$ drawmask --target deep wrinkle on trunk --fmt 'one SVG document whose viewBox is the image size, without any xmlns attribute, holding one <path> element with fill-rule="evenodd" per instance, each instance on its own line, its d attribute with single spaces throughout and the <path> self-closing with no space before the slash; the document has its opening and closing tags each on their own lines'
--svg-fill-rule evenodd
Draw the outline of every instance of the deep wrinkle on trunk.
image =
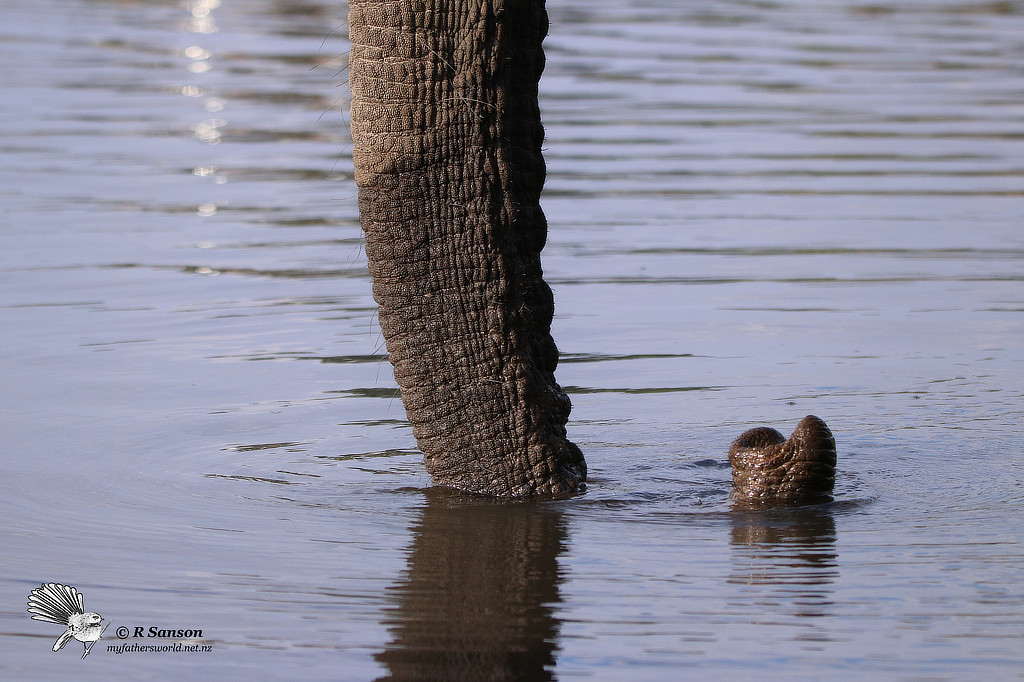
<svg viewBox="0 0 1024 682">
<path fill-rule="evenodd" d="M 380 322 L 404 405 L 434 483 L 498 496 L 561 495 L 579 491 L 587 473 L 582 453 L 565 435 L 571 402 L 553 377 L 559 355 L 550 334 L 554 298 L 542 278 L 540 256 L 548 228 L 539 201 L 545 175 L 537 87 L 545 59 L 540 45 L 548 29 L 543 0 L 351 0 L 350 5 L 350 70 L 353 153 L 362 224 Z"/>
</svg>

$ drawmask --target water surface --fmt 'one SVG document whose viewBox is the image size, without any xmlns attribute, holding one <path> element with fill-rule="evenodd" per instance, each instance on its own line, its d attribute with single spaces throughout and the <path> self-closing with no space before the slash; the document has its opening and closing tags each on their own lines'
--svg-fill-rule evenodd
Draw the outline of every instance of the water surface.
<svg viewBox="0 0 1024 682">
<path fill-rule="evenodd" d="M 0 404 L 4 417 L 0 543 L 0 670 L 6 679 L 116 678 L 507 679 L 1009 679 L 1021 676 L 1024 605 L 1022 529 L 1024 338 L 1024 4 L 930 0 L 882 5 L 856 0 L 553 2 L 542 98 L 549 175 L 543 204 L 552 227 L 543 265 L 556 294 L 555 336 L 563 355 L 557 376 L 575 402 L 569 433 L 587 455 L 592 480 L 585 496 L 551 504 L 498 505 L 431 490 L 403 412 L 377 327 L 358 223 L 347 123 L 345 6 L 329 2 L 20 0 L 7 4 L 1 38 Z M 839 443 L 840 473 L 834 505 L 754 514 L 729 509 L 726 449 L 740 431 L 763 422 L 788 431 L 807 413 L 827 419 Z M 27 618 L 27 592 L 45 580 L 75 584 L 112 626 L 85 662 L 76 643 L 52 654 L 59 627 Z M 119 625 L 202 629 L 212 653 L 112 653 Z"/>
</svg>

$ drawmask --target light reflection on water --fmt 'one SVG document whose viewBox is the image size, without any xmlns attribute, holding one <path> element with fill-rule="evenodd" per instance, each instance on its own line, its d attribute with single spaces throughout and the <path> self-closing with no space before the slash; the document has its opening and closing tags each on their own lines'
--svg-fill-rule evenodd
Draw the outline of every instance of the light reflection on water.
<svg viewBox="0 0 1024 682">
<path fill-rule="evenodd" d="M 921 2 L 888 6 L 849 2 L 554 2 L 542 92 L 549 174 L 544 204 L 551 226 L 544 268 L 556 294 L 555 336 L 564 355 L 557 375 L 575 403 L 570 432 L 589 456 L 591 488 L 574 501 L 506 506 L 430 490 L 383 353 L 362 252 L 346 125 L 344 7 L 326 3 L 202 0 L 179 5 L 77 1 L 17 3 L 5 13 L 0 197 L 5 210 L 0 266 L 4 432 L 3 675 L 7 677 L 223 675 L 230 679 L 295 671 L 311 678 L 479 679 L 488 675 L 665 679 L 711 674 L 726 678 L 1003 678 L 1020 670 L 1021 594 L 1021 370 L 1024 178 L 1019 59 L 1024 11 L 1017 3 Z M 787 430 L 808 412 L 828 419 L 840 445 L 836 503 L 757 514 L 730 511 L 725 449 L 739 431 L 762 422 Z M 49 580 L 67 581 L 114 624 L 203 628 L 216 652 L 204 657 L 118 656 L 98 649 L 86 663 L 48 651 L 56 634 L 23 613 L 29 589 Z"/>
</svg>

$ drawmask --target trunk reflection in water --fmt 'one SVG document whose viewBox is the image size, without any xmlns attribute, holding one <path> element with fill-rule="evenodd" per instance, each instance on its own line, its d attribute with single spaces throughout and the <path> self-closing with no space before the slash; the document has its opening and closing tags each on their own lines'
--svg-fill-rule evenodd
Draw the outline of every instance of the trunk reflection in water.
<svg viewBox="0 0 1024 682">
<path fill-rule="evenodd" d="M 748 601 L 766 609 L 757 617 L 768 618 L 773 610 L 788 615 L 815 617 L 831 615 L 833 584 L 839 576 L 836 546 L 836 527 L 829 505 L 735 513 L 731 513 L 732 573 L 728 583 L 746 586 L 759 593 Z"/>
<path fill-rule="evenodd" d="M 386 618 L 392 634 L 390 644 L 375 658 L 391 672 L 384 680 L 440 680 L 553 679 L 558 628 L 552 611 L 559 602 L 560 573 L 557 561 L 567 542 L 563 516 L 555 506 L 538 503 L 509 504 L 435 488 L 425 490 L 426 503 L 419 521 L 413 528 L 414 538 L 407 568 L 400 583 L 392 589 L 398 607 Z"/>
</svg>

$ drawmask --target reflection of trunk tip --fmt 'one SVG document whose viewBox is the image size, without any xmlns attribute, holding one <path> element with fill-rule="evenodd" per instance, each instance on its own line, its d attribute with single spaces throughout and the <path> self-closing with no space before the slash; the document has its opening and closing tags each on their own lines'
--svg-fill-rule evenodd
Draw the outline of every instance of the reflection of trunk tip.
<svg viewBox="0 0 1024 682">
<path fill-rule="evenodd" d="M 826 423 L 816 416 L 809 415 L 800 422 L 789 439 L 785 439 L 777 430 L 766 427 L 753 428 L 740 435 L 732 444 L 728 456 L 733 469 L 733 489 L 731 497 L 742 506 L 769 506 L 810 504 L 831 501 L 836 469 L 836 446 L 834 437 Z"/>
</svg>

